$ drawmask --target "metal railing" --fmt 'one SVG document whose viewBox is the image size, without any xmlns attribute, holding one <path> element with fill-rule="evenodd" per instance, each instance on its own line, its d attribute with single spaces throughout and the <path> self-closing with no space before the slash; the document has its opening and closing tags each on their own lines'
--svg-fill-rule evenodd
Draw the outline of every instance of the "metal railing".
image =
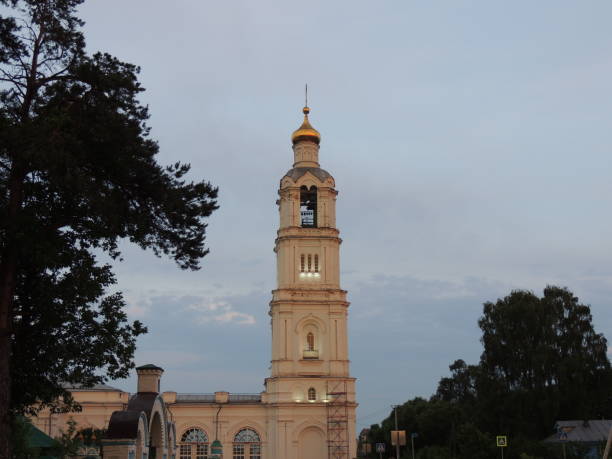
<svg viewBox="0 0 612 459">
<path fill-rule="evenodd" d="M 229 396 L 229 401 L 232 402 L 259 401 L 257 402 L 261 401 L 261 394 L 244 393 L 242 394 L 234 394 L 230 393 Z"/>
<path fill-rule="evenodd" d="M 182 393 L 177 395 L 176 400 L 179 401 L 204 402 L 214 403 L 215 399 L 215 394 L 206 394 Z"/>
<path fill-rule="evenodd" d="M 306 359 L 317 359 L 319 358 L 319 354 L 318 350 L 308 349 L 304 349 L 303 352 L 303 358 Z"/>
<path fill-rule="evenodd" d="M 176 402 L 210 403 L 215 403 L 215 393 L 179 393 L 176 398 Z M 261 394 L 247 393 L 230 393 L 228 397 L 228 402 L 261 402 Z"/>
</svg>

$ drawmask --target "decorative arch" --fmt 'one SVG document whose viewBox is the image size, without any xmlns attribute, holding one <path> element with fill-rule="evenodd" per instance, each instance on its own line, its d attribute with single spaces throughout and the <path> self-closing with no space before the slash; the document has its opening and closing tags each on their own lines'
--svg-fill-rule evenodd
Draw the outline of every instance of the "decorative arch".
<svg viewBox="0 0 612 459">
<path fill-rule="evenodd" d="M 326 457 L 328 453 L 327 448 L 326 436 L 324 430 L 319 427 L 311 424 L 300 431 L 298 437 L 298 459 L 318 459 Z"/>
<path fill-rule="evenodd" d="M 326 328 L 324 322 L 311 314 L 309 315 L 299 320 L 296 326 L 296 334 L 299 338 L 299 351 L 302 359 L 309 360 L 318 360 L 324 357 L 324 339 Z"/>
<path fill-rule="evenodd" d="M 166 411 L 163 399 L 158 395 L 155 399 L 151 408 L 149 423 L 149 449 L 154 448 L 155 450 L 156 457 L 161 457 L 168 452 L 167 433 L 166 428 L 167 424 Z"/>
<path fill-rule="evenodd" d="M 246 427 L 241 429 L 235 434 L 234 439 L 235 442 L 250 443 L 257 443 L 261 442 L 261 438 L 256 430 L 249 427 Z"/>
<path fill-rule="evenodd" d="M 175 455 L 177 442 L 176 441 L 176 428 L 174 422 L 167 422 L 167 426 L 168 456 L 172 459 L 174 459 Z"/>
<path fill-rule="evenodd" d="M 311 416 L 295 426 L 291 433 L 291 440 L 296 444 L 298 443 L 300 434 L 307 429 L 317 429 L 326 436 L 327 428 L 326 424 L 322 423 L 319 418 L 316 418 Z"/>
<path fill-rule="evenodd" d="M 154 413 L 151 420 L 150 427 L 150 448 L 154 448 L 156 453 L 161 455 L 165 445 L 165 439 L 163 422 L 161 417 L 158 413 Z"/>
<path fill-rule="evenodd" d="M 234 422 L 227 427 L 226 433 L 224 437 L 226 442 L 232 442 L 235 437 L 240 430 L 247 428 L 255 431 L 260 437 L 263 442 L 267 441 L 266 427 L 259 422 L 255 419 L 250 417 L 245 417 Z"/>
<path fill-rule="evenodd" d="M 295 185 L 301 189 L 302 187 L 306 188 L 310 191 L 314 187 L 318 192 L 318 188 L 321 186 L 321 182 L 320 182 L 312 177 L 314 176 L 307 174 L 300 179 L 299 178 Z"/>
<path fill-rule="evenodd" d="M 327 333 L 325 322 L 323 320 L 311 313 L 308 314 L 297 321 L 295 328 L 295 332 L 298 333 L 307 325 L 311 323 L 318 327 L 323 334 Z"/>
<path fill-rule="evenodd" d="M 192 427 L 185 430 L 181 437 L 181 443 L 205 443 L 209 442 L 208 435 L 204 430 L 197 427 Z"/>
<path fill-rule="evenodd" d="M 148 451 L 147 449 L 149 445 L 149 435 L 147 419 L 145 414 L 141 411 L 138 422 L 136 441 L 136 458 L 142 458 L 144 453 Z"/>
</svg>

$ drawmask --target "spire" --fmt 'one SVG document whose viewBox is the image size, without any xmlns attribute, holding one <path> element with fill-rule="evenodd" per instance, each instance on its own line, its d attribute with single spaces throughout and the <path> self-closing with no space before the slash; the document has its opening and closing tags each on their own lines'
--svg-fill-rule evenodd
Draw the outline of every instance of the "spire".
<svg viewBox="0 0 612 459">
<path fill-rule="evenodd" d="M 308 140 L 319 144 L 321 137 L 320 133 L 315 129 L 311 125 L 308 118 L 308 114 L 310 113 L 310 109 L 307 105 L 307 98 L 306 101 L 306 105 L 303 109 L 304 116 L 304 120 L 302 124 L 292 135 L 292 143 L 295 144 L 300 141 L 304 140 Z"/>
</svg>

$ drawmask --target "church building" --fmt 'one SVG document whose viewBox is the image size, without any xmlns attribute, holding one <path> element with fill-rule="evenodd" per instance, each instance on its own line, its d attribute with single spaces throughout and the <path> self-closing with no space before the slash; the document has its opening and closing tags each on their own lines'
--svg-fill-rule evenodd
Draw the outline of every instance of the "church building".
<svg viewBox="0 0 612 459">
<path fill-rule="evenodd" d="M 104 457 L 123 457 L 117 451 L 128 451 L 130 457 L 201 459 L 218 456 L 235 459 L 351 459 L 356 457 L 355 413 L 357 405 L 355 395 L 355 378 L 350 376 L 347 324 L 349 302 L 340 286 L 339 231 L 336 227 L 336 191 L 334 178 L 319 165 L 320 134 L 309 122 L 309 107 L 303 107 L 304 122 L 292 135 L 294 165 L 280 180 L 278 205 L 280 221 L 274 248 L 277 266 L 277 287 L 273 290 L 269 313 L 271 320 L 271 371 L 265 382 L 265 390 L 258 394 L 234 394 L 226 392 L 204 394 L 158 393 L 163 370 L 155 365 L 138 367 L 138 393 L 131 395 L 108 386 L 89 389 L 71 388 L 74 397 L 83 407 L 83 412 L 58 415 L 42 411 L 34 423 L 49 435 L 57 435 L 68 419 L 73 416 L 79 427 L 109 428 Z"/>
</svg>

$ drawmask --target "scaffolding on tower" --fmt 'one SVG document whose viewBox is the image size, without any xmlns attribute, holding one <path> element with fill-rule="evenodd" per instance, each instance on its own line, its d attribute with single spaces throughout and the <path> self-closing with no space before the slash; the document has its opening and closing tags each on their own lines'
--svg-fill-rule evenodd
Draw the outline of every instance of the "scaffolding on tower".
<svg viewBox="0 0 612 459">
<path fill-rule="evenodd" d="M 346 381 L 329 381 L 328 385 L 327 400 L 328 398 L 327 410 L 328 448 L 328 459 L 349 459 L 349 453 L 348 411 L 347 390 L 347 385 Z"/>
</svg>

